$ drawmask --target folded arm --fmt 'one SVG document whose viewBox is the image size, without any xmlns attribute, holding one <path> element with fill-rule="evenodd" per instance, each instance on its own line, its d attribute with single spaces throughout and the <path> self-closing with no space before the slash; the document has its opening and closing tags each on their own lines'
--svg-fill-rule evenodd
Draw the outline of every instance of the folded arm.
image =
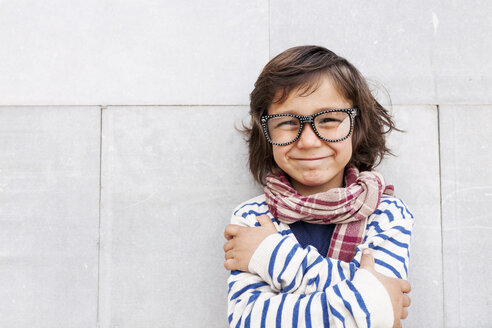
<svg viewBox="0 0 492 328">
<path fill-rule="evenodd" d="M 346 279 L 351 280 L 359 267 L 363 249 L 371 248 L 374 254 L 376 271 L 394 278 L 407 279 L 408 273 L 409 249 L 413 221 L 413 217 L 402 201 L 395 198 L 383 198 L 379 207 L 369 219 L 363 244 L 358 247 L 354 259 L 349 263 L 321 256 L 315 248 L 310 246 L 303 249 L 291 234 L 284 235 L 266 231 L 264 222 L 259 228 L 249 230 L 246 240 L 250 241 L 254 235 L 258 236 L 262 230 L 261 242 L 256 242 L 257 248 L 252 250 L 244 265 L 236 268 L 256 274 L 276 292 L 308 294 L 318 291 L 322 291 L 335 284 Z M 232 223 L 252 225 L 250 217 L 233 216 Z M 280 225 L 275 223 L 276 229 L 280 229 Z M 243 255 L 236 253 L 238 259 Z"/>
<path fill-rule="evenodd" d="M 374 261 L 372 255 L 365 254 L 361 264 L 361 268 L 354 275 L 352 280 L 345 280 L 331 286 L 323 291 L 317 291 L 310 294 L 296 294 L 276 292 L 257 275 L 246 272 L 236 271 L 232 272 L 229 279 L 228 304 L 228 316 L 230 327 L 383 327 L 400 327 L 400 318 L 405 318 L 407 314 L 405 307 L 410 306 L 410 298 L 404 293 L 410 291 L 410 287 L 405 281 L 386 277 L 374 271 Z"/>
</svg>

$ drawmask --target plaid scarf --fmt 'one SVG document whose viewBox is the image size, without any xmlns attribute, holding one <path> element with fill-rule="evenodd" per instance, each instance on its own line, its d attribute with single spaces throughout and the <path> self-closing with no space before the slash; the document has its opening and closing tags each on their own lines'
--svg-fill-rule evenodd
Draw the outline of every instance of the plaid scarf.
<svg viewBox="0 0 492 328">
<path fill-rule="evenodd" d="M 316 224 L 336 224 L 330 244 L 327 257 L 350 262 L 356 253 L 356 247 L 362 243 L 365 233 L 367 218 L 376 210 L 382 194 L 393 195 L 393 185 L 385 185 L 383 176 L 379 173 L 374 171 L 366 171 L 360 172 L 354 165 L 348 165 L 345 170 L 345 188 L 334 188 L 324 192 L 308 196 L 304 196 L 295 191 L 286 176 L 282 173 L 267 175 L 265 188 L 266 202 L 272 215 L 281 222 L 289 224 L 300 220 Z"/>
</svg>

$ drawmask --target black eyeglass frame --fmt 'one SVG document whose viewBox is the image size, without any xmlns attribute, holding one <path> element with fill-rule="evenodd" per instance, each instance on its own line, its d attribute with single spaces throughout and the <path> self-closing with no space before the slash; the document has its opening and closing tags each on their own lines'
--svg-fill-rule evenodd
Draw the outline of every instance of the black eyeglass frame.
<svg viewBox="0 0 492 328">
<path fill-rule="evenodd" d="M 358 113 L 358 108 L 347 108 L 345 109 L 331 109 L 323 111 L 310 115 L 300 115 L 284 113 L 284 114 L 265 115 L 261 117 L 261 124 L 263 128 L 264 133 L 267 140 L 270 144 L 279 146 L 283 146 L 291 144 L 298 140 L 302 132 L 305 123 L 311 123 L 313 130 L 319 138 L 325 141 L 330 142 L 337 142 L 342 141 L 346 139 L 352 134 L 353 130 L 354 120 Z M 350 128 L 349 133 L 345 137 L 337 139 L 327 139 L 321 136 L 317 130 L 315 126 L 314 119 L 318 116 L 329 112 L 345 112 L 349 114 L 350 118 Z M 300 119 L 300 127 L 297 135 L 292 141 L 285 143 L 277 143 L 273 142 L 269 135 L 267 123 L 268 119 L 278 117 L 283 117 L 285 116 L 294 117 Z"/>
</svg>

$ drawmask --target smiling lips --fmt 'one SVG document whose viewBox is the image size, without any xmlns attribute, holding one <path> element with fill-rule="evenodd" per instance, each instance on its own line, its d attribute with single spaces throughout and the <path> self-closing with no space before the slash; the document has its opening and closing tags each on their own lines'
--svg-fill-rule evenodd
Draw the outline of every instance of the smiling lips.
<svg viewBox="0 0 492 328">
<path fill-rule="evenodd" d="M 295 160 L 306 161 L 313 161 L 325 159 L 329 157 L 330 156 L 325 156 L 323 157 L 304 158 L 294 158 Z"/>
</svg>

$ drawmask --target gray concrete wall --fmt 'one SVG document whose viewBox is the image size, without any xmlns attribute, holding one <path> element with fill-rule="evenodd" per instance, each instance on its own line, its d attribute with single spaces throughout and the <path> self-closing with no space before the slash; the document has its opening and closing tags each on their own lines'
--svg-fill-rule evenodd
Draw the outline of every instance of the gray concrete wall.
<svg viewBox="0 0 492 328">
<path fill-rule="evenodd" d="M 261 191 L 248 174 L 244 141 L 233 127 L 247 118 L 249 92 L 263 65 L 275 54 L 293 45 L 321 44 L 350 59 L 375 86 L 384 85 L 390 93 L 396 122 L 408 133 L 391 135 L 389 141 L 398 156 L 384 162 L 381 169 L 416 216 L 411 256 L 412 306 L 404 327 L 491 327 L 492 284 L 486 275 L 492 271 L 492 214 L 492 74 L 491 55 L 492 5 L 485 1 L 321 1 L 260 0 L 237 2 L 222 0 L 196 1 L 25 1 L 0 1 L 0 296 L 0 327 L 226 327 L 226 272 L 223 268 L 222 233 L 234 206 Z M 382 91 L 378 97 L 388 103 Z"/>
</svg>

